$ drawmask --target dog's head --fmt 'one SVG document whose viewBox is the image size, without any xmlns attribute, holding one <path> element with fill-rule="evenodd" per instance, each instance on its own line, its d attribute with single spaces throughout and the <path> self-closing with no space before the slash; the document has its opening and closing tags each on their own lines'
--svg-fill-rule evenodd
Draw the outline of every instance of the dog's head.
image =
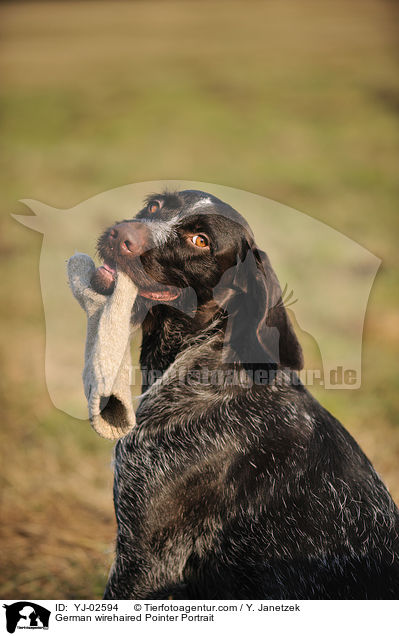
<svg viewBox="0 0 399 636">
<path fill-rule="evenodd" d="M 295 369 L 302 368 L 302 352 L 283 304 L 281 287 L 266 255 L 258 249 L 251 231 L 244 218 L 230 206 L 210 194 L 198 191 L 184 191 L 176 193 L 165 193 L 148 197 L 145 207 L 132 219 L 118 222 L 104 232 L 98 242 L 98 252 L 104 263 L 93 275 L 92 285 L 99 293 L 112 294 L 116 269 L 120 269 L 129 275 L 139 288 L 139 294 L 150 307 L 153 303 L 172 304 L 189 313 L 190 309 L 188 298 L 192 299 L 194 290 L 197 303 L 196 314 L 210 321 L 219 311 L 228 317 L 225 339 L 226 350 L 233 351 L 236 358 L 245 363 L 271 363 Z"/>
</svg>

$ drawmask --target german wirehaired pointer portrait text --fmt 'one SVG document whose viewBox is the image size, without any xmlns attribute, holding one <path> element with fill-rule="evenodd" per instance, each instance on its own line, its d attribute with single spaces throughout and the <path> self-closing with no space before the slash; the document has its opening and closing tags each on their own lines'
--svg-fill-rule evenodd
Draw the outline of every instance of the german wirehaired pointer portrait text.
<svg viewBox="0 0 399 636">
<path fill-rule="evenodd" d="M 143 385 L 137 413 L 137 426 L 116 444 L 114 495 L 115 512 L 118 526 L 115 559 L 105 591 L 105 599 L 397 599 L 399 592 L 399 514 L 385 486 L 360 448 L 343 426 L 313 398 L 294 372 L 303 366 L 302 351 L 283 303 L 280 285 L 266 255 L 260 251 L 244 218 L 224 202 L 202 191 L 184 191 L 150 196 L 136 217 L 116 223 L 99 238 L 98 251 L 104 263 L 90 281 L 95 291 L 112 294 L 117 269 L 128 274 L 140 290 L 132 312 L 142 321 L 141 361 Z"/>
</svg>

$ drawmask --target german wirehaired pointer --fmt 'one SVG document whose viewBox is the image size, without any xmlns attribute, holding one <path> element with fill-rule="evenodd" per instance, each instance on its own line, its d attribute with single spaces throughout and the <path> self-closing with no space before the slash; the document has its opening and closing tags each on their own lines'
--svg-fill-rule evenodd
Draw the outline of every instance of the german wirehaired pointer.
<svg viewBox="0 0 399 636">
<path fill-rule="evenodd" d="M 137 427 L 116 445 L 114 499 L 118 529 L 115 561 L 105 591 L 105 599 L 390 599 L 399 596 L 399 513 L 385 487 L 365 455 L 342 425 L 311 396 L 294 372 L 303 366 L 302 352 L 284 306 L 280 287 L 266 255 L 258 249 L 246 221 L 226 203 L 202 191 L 185 191 L 151 196 L 135 218 L 111 226 L 99 239 L 98 251 L 105 264 L 95 272 L 91 285 L 104 295 L 112 292 L 116 268 L 128 274 L 140 289 L 133 313 L 142 320 L 143 337 L 141 355 L 143 391 L 137 413 Z"/>
</svg>

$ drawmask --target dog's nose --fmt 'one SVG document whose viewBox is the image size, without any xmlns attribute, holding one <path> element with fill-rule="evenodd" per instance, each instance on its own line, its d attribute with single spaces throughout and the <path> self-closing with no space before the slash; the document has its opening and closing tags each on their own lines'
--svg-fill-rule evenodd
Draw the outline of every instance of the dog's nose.
<svg viewBox="0 0 399 636">
<path fill-rule="evenodd" d="M 137 256 L 148 250 L 151 246 L 151 235 L 149 229 L 145 224 L 138 222 L 124 222 L 116 225 L 109 231 L 109 238 L 112 248 L 118 250 L 121 255 L 130 256 Z"/>
</svg>

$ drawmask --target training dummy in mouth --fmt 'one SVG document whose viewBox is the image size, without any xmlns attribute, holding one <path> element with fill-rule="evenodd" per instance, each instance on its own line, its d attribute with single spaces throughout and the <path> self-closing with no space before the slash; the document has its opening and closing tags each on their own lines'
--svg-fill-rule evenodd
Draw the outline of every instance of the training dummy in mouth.
<svg viewBox="0 0 399 636">
<path fill-rule="evenodd" d="M 87 254 L 77 253 L 69 259 L 67 267 L 69 283 L 73 294 L 87 314 L 87 328 L 83 377 L 84 390 L 88 405 L 89 417 L 93 428 L 102 437 L 115 440 L 124 436 L 135 426 L 135 415 L 133 407 L 130 383 L 131 360 L 130 345 L 131 336 L 136 327 L 131 321 L 131 311 L 137 295 L 137 288 L 129 277 L 121 271 L 117 271 L 114 289 L 111 295 L 98 294 L 89 284 L 97 266 Z"/>
</svg>

